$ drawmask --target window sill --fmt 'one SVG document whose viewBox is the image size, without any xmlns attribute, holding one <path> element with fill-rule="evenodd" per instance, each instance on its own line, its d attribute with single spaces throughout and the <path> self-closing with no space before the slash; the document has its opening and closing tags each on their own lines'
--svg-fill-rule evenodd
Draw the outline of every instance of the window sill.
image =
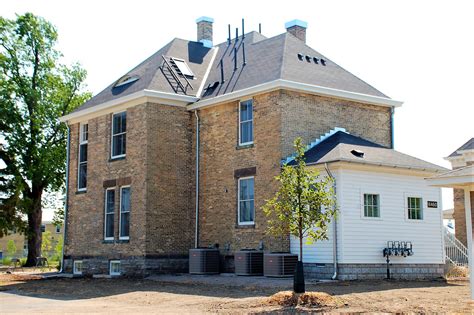
<svg viewBox="0 0 474 315">
<path fill-rule="evenodd" d="M 130 240 L 128 239 L 120 239 L 115 243 L 129 243 Z"/>
<path fill-rule="evenodd" d="M 112 240 L 102 240 L 102 243 L 105 244 L 111 244 L 115 243 L 115 240 L 111 239 Z"/>
<path fill-rule="evenodd" d="M 109 240 L 102 240 L 102 244 L 114 244 L 129 243 L 129 239 L 121 239 L 117 240 L 115 239 L 111 239 Z"/>
<path fill-rule="evenodd" d="M 252 224 L 242 224 L 244 225 L 237 224 L 236 227 L 238 229 L 255 229 L 255 225 L 254 223 Z"/>
<path fill-rule="evenodd" d="M 87 193 L 87 190 L 78 190 L 74 193 L 77 195 L 79 194 L 83 194 Z"/>
<path fill-rule="evenodd" d="M 240 150 L 245 149 L 252 148 L 254 147 L 254 143 L 249 143 L 251 144 L 246 144 L 238 145 L 236 146 L 236 150 Z"/>
<path fill-rule="evenodd" d="M 108 162 L 112 162 L 121 160 L 125 160 L 126 158 L 126 156 L 118 156 L 120 157 L 116 157 L 110 158 Z"/>
</svg>

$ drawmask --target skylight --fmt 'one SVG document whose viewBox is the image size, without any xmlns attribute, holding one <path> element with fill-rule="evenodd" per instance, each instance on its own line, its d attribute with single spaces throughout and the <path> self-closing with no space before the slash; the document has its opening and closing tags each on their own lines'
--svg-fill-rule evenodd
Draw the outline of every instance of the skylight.
<svg viewBox="0 0 474 315">
<path fill-rule="evenodd" d="M 115 87 L 119 87 L 133 82 L 138 80 L 139 78 L 139 76 L 137 75 L 126 75 L 124 76 L 118 80 L 114 86 Z"/>
<path fill-rule="evenodd" d="M 179 70 L 184 76 L 193 78 L 194 76 L 194 75 L 192 71 L 189 67 L 185 61 L 185 60 L 172 57 L 171 59 L 172 59 L 178 68 Z"/>
</svg>

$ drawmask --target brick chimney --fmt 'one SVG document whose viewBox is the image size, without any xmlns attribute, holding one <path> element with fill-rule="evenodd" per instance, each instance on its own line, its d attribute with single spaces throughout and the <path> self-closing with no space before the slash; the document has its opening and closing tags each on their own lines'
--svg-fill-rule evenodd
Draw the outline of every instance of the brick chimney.
<svg viewBox="0 0 474 315">
<path fill-rule="evenodd" d="M 209 17 L 202 16 L 196 20 L 197 26 L 197 41 L 202 43 L 205 47 L 212 48 L 213 46 L 213 30 L 212 25 L 214 21 L 215 20 Z"/>
<path fill-rule="evenodd" d="M 285 22 L 285 27 L 289 33 L 306 43 L 306 34 L 307 22 L 295 19 L 286 23 Z"/>
</svg>

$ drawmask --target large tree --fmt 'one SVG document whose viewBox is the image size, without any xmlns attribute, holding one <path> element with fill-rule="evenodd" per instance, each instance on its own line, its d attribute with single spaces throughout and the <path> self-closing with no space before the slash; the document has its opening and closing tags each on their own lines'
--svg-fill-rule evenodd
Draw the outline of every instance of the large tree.
<svg viewBox="0 0 474 315">
<path fill-rule="evenodd" d="M 83 92 L 86 73 L 78 64 L 67 66 L 61 63 L 62 54 L 55 48 L 58 35 L 55 27 L 44 19 L 27 12 L 12 20 L 0 17 L 0 139 L 3 143 L 0 147 L 0 158 L 6 166 L 0 173 L 0 235 L 15 226 L 22 228 L 28 238 L 28 255 L 26 265 L 34 265 L 41 254 L 41 244 L 42 196 L 45 191 L 54 191 L 64 187 L 66 150 L 67 127 L 57 119 L 70 112 L 90 97 L 89 93 Z"/>
<path fill-rule="evenodd" d="M 267 201 L 263 208 L 264 213 L 269 217 L 268 224 L 268 231 L 275 236 L 286 236 L 290 235 L 299 238 L 299 259 L 295 273 L 294 290 L 297 294 L 305 291 L 303 267 L 302 261 L 303 257 L 303 239 L 307 238 L 308 243 L 327 239 L 327 233 L 329 224 L 336 214 L 336 199 L 332 177 L 320 175 L 317 171 L 307 168 L 305 161 L 305 148 L 300 137 L 294 140 L 295 156 L 295 165 L 286 165 L 282 167 L 281 174 L 275 178 L 279 183 L 279 188 L 273 198 Z"/>
</svg>

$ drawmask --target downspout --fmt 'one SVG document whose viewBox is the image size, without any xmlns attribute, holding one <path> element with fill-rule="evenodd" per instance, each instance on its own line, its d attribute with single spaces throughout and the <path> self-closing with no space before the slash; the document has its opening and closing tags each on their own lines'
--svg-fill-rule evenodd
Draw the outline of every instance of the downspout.
<svg viewBox="0 0 474 315">
<path fill-rule="evenodd" d="M 336 220 L 333 220 L 333 248 L 333 259 L 334 273 L 332 277 L 331 278 L 332 280 L 336 280 L 338 275 L 337 270 L 338 263 L 337 260 L 337 224 Z M 337 189 L 336 183 L 336 179 L 331 172 L 329 168 L 327 163 L 325 163 L 325 167 L 326 171 L 328 174 L 333 180 L 333 186 L 334 192 L 336 195 L 336 187 Z"/>
<path fill-rule="evenodd" d="M 391 131 L 391 149 L 394 149 L 394 117 L 395 107 L 392 106 L 391 109 L 390 123 Z"/>
<path fill-rule="evenodd" d="M 200 144 L 200 131 L 199 116 L 197 110 L 194 111 L 194 112 L 196 119 L 196 154 L 195 177 L 195 186 L 196 184 L 195 191 L 195 248 L 199 248 L 199 166 Z"/>
<path fill-rule="evenodd" d="M 67 140 L 66 155 L 67 153 L 66 162 L 66 173 L 65 186 L 66 184 L 65 191 L 65 197 L 64 214 L 63 235 L 63 242 L 61 258 L 61 267 L 59 272 L 62 273 L 64 272 L 64 251 L 66 243 L 67 228 L 67 224 L 68 202 L 68 195 L 69 177 L 69 173 L 70 151 L 70 128 L 68 124 L 67 129 Z"/>
</svg>

